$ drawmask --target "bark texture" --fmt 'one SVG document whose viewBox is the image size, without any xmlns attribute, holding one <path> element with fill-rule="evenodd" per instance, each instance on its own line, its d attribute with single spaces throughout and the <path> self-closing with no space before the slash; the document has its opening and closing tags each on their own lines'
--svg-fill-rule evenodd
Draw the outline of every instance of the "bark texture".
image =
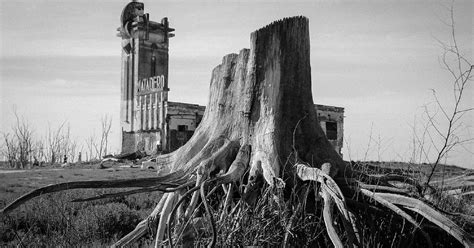
<svg viewBox="0 0 474 248">
<path fill-rule="evenodd" d="M 221 65 L 217 66 L 212 73 L 208 106 L 202 121 L 191 140 L 180 149 L 158 161 L 170 171 L 194 169 L 201 162 L 207 158 L 226 140 L 237 142 L 241 145 L 247 144 L 252 148 L 250 161 L 251 175 L 261 173 L 269 185 L 279 182 L 285 171 L 290 175 L 286 180 L 294 176 L 294 168 L 285 165 L 299 161 L 318 166 L 330 161 L 333 166 L 333 175 L 345 168 L 345 164 L 329 143 L 318 123 L 313 101 L 311 87 L 310 49 L 308 19 L 300 17 L 277 21 L 251 34 L 251 48 L 241 50 L 239 54 L 231 54 L 224 57 Z"/>
<path fill-rule="evenodd" d="M 153 212 L 129 234 L 117 242 L 115 246 L 123 246 L 136 240 L 145 234 L 148 226 L 156 225 L 155 246 L 172 246 L 177 242 L 186 247 L 194 244 L 195 236 L 211 229 L 209 247 L 216 246 L 218 235 L 225 228 L 241 229 L 245 223 L 236 224 L 244 213 L 259 203 L 276 206 L 276 215 L 286 215 L 281 221 L 272 224 L 284 226 L 284 245 L 291 245 L 292 229 L 307 211 L 320 211 L 328 237 L 335 247 L 351 247 L 364 246 L 364 218 L 356 214 L 360 209 L 359 205 L 369 205 L 365 209 L 371 216 L 390 211 L 412 224 L 414 228 L 422 233 L 428 244 L 432 244 L 430 238 L 423 230 L 415 215 L 419 214 L 451 235 L 466 247 L 472 247 L 472 237 L 441 213 L 422 201 L 420 186 L 417 181 L 404 175 L 371 175 L 361 172 L 346 164 L 329 143 L 318 122 L 312 96 L 311 83 L 309 24 L 305 17 L 294 17 L 277 21 L 251 34 L 250 48 L 224 57 L 222 63 L 212 71 L 209 100 L 202 122 L 189 142 L 175 152 L 158 157 L 157 162 L 167 174 L 153 179 L 136 179 L 113 181 L 76 182 L 49 186 L 32 192 L 22 197 L 2 210 L 4 214 L 12 210 L 25 201 L 41 194 L 55 192 L 71 188 L 122 187 L 139 187 L 134 190 L 79 200 L 89 200 L 155 190 L 166 192 Z M 231 231 L 223 240 L 232 238 L 236 231 Z M 270 209 L 270 205 L 257 208 Z M 194 225 L 194 229 L 189 228 L 190 223 Z M 216 214 L 219 220 L 213 219 Z"/>
</svg>

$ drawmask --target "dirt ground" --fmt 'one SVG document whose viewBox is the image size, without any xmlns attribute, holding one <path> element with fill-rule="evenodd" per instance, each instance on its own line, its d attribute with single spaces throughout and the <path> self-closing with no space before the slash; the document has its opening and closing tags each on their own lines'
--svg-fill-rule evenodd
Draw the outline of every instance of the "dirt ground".
<svg viewBox="0 0 474 248">
<path fill-rule="evenodd" d="M 143 170 L 139 168 L 131 168 L 130 165 L 120 164 L 109 165 L 105 164 L 108 168 L 98 169 L 98 164 L 89 164 L 85 165 L 74 165 L 63 168 L 57 166 L 53 167 L 38 167 L 34 169 L 22 170 L 14 170 L 6 168 L 0 168 L 0 208 L 5 206 L 9 202 L 22 195 L 30 191 L 46 185 L 71 181 L 101 180 L 114 179 L 125 179 L 156 176 L 156 171 L 152 170 Z"/>
</svg>

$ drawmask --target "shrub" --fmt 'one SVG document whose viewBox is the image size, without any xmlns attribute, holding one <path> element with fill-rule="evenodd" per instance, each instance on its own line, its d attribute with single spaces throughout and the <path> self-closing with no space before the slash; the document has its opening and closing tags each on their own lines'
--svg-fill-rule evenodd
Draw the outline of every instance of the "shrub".
<svg viewBox="0 0 474 248">
<path fill-rule="evenodd" d="M 123 197 L 118 197 L 78 203 L 71 203 L 71 199 L 92 197 L 98 194 L 115 192 L 117 190 L 77 190 L 69 192 L 50 194 L 32 200 L 6 216 L 0 216 L 0 247 L 31 245 L 42 247 L 90 247 L 102 246 L 110 244 L 132 231 L 139 222 L 150 213 L 161 197 L 161 193 L 146 193 Z"/>
</svg>

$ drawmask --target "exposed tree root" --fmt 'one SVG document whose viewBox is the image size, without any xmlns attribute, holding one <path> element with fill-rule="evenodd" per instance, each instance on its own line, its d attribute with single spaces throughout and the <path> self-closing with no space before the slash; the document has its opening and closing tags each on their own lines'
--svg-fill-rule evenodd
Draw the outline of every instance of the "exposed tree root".
<svg viewBox="0 0 474 248">
<path fill-rule="evenodd" d="M 364 219 L 360 213 L 383 215 L 388 208 L 396 217 L 410 222 L 431 244 L 430 237 L 422 229 L 416 216 L 422 216 L 468 247 L 473 245 L 472 237 L 440 212 L 422 201 L 424 185 L 407 175 L 393 174 L 404 172 L 395 170 L 376 172 L 385 174 L 370 174 L 346 164 L 332 147 L 320 126 L 314 106 L 311 90 L 308 19 L 302 17 L 294 17 L 275 22 L 251 34 L 251 49 L 244 49 L 238 54 L 231 54 L 224 57 L 222 63 L 213 70 L 211 79 L 209 103 L 201 123 L 188 143 L 175 152 L 157 157 L 157 163 L 168 175 L 159 177 L 124 180 L 75 182 L 52 185 L 35 190 L 21 197 L 3 209 L 1 213 L 6 214 L 28 200 L 41 195 L 70 189 L 87 188 L 139 188 L 122 192 L 106 194 L 75 201 L 84 201 L 151 191 L 161 191 L 165 193 L 153 212 L 130 233 L 115 243 L 115 247 L 125 246 L 137 240 L 148 232 L 150 226 L 156 228 L 155 247 L 179 245 L 202 245 L 205 239 L 209 247 L 240 245 L 225 243 L 237 236 L 249 237 L 242 229 L 248 228 L 260 234 L 259 228 L 277 230 L 279 240 L 289 246 L 298 238 L 296 221 L 310 213 L 319 221 L 312 226 L 325 242 L 310 240 L 307 244 L 327 245 L 327 236 L 335 247 L 359 247 L 364 245 Z M 260 220 L 271 219 L 259 226 L 245 227 L 245 223 L 239 218 L 252 215 Z M 269 238 L 254 237 L 245 244 L 252 245 L 266 244 Z M 198 235 L 208 235 L 198 243 L 192 243 Z M 207 222 L 211 234 L 201 231 Z M 201 225 L 195 228 L 196 237 L 188 224 Z M 318 229 L 324 225 L 327 233 Z M 212 188 L 206 195 L 206 187 Z M 315 213 L 322 213 L 322 218 L 318 217 Z"/>
<path fill-rule="evenodd" d="M 115 243 L 112 247 L 123 247 L 134 242 L 142 237 L 147 233 L 150 226 L 154 226 L 154 225 L 158 220 L 159 222 L 159 218 L 157 218 L 161 212 L 163 208 L 164 204 L 168 197 L 168 193 L 165 193 L 162 197 L 157 205 L 151 214 L 145 219 L 140 222 L 133 231 L 128 234 Z"/>
<path fill-rule="evenodd" d="M 103 194 L 93 197 L 75 199 L 70 202 L 83 202 L 102 199 L 116 197 L 121 196 L 125 196 L 139 193 L 150 192 L 160 191 L 163 192 L 172 192 L 176 191 L 176 188 L 165 188 L 161 185 L 159 186 L 142 188 L 128 191 L 113 193 Z"/>
<path fill-rule="evenodd" d="M 334 246 L 338 248 L 342 248 L 344 247 L 339 235 L 334 227 L 333 222 L 334 222 L 332 213 L 332 209 L 334 201 L 334 200 L 327 192 L 323 192 L 322 194 L 324 201 L 323 214 L 325 226 L 329 236 Z"/>
<path fill-rule="evenodd" d="M 455 223 L 421 201 L 417 199 L 398 194 L 373 192 L 361 187 L 360 192 L 365 195 L 373 199 L 379 203 L 393 211 L 414 225 L 418 229 L 420 230 L 430 246 L 432 246 L 430 237 L 421 229 L 420 224 L 415 221 L 411 216 L 396 205 L 400 205 L 407 209 L 417 213 L 423 216 L 428 220 L 437 225 L 457 239 L 460 242 L 467 247 L 472 247 L 472 237 L 461 229 Z M 329 207 L 332 205 L 332 201 L 338 199 L 340 200 L 338 191 L 333 185 L 330 190 L 322 191 L 323 198 L 325 199 L 324 213 L 325 221 L 329 236 L 333 242 L 334 246 L 339 247 L 341 241 L 336 236 L 335 230 L 332 226 L 331 228 L 332 218 Z M 330 178 L 326 173 L 316 168 L 311 168 L 301 164 L 297 164 L 297 175 L 303 180 L 311 180 L 319 182 L 326 186 L 324 179 Z M 339 204 L 340 212 L 344 213 L 343 209 L 347 209 L 344 201 L 341 201 L 345 204 Z M 370 187 L 363 183 L 362 187 L 378 189 L 376 185 Z M 398 191 L 390 188 L 393 193 Z M 396 177 L 391 177 L 391 179 L 399 179 Z M 386 190 L 388 188 L 382 188 Z"/>
<path fill-rule="evenodd" d="M 177 195 L 177 193 L 173 192 L 175 193 L 170 193 L 167 197 L 162 210 L 160 214 L 160 217 L 157 229 L 155 240 L 155 247 L 161 247 L 163 244 L 164 240 L 164 236 L 166 228 L 166 224 L 168 223 L 171 210 L 176 201 Z"/>
<path fill-rule="evenodd" d="M 430 185 L 435 186 L 450 185 L 454 183 L 459 184 L 468 184 L 474 182 L 474 175 L 473 173 L 469 173 L 467 174 L 454 177 L 448 179 L 432 181 L 431 180 Z"/>
<path fill-rule="evenodd" d="M 322 170 L 317 168 L 313 168 L 300 164 L 296 164 L 297 175 L 304 181 L 310 180 L 321 183 L 321 193 L 324 203 L 323 216 L 328 233 L 335 247 L 343 247 L 341 242 L 332 224 L 333 220 L 332 215 L 332 204 L 335 202 L 344 219 L 344 226 L 349 238 L 349 246 L 353 246 L 355 237 L 355 224 L 350 216 L 345 200 L 345 198 L 335 181 L 327 173 L 331 173 L 331 166 L 328 162 L 322 165 Z M 361 241 L 357 240 L 358 244 Z"/>
<path fill-rule="evenodd" d="M 407 209 L 417 213 L 421 215 L 454 237 L 460 242 L 467 247 L 473 247 L 474 243 L 471 237 L 452 221 L 448 218 L 444 216 L 437 211 L 418 199 L 407 197 L 405 196 L 387 193 L 371 193 L 380 197 L 385 200 L 394 204 L 400 205 Z"/>
<path fill-rule="evenodd" d="M 181 196 L 180 200 L 176 203 L 171 212 L 170 217 L 168 221 L 168 231 L 169 243 L 170 247 L 173 247 L 173 241 L 171 229 L 173 222 L 173 220 L 177 211 L 177 210 L 181 204 L 185 201 L 188 196 L 194 193 L 202 187 L 200 186 L 204 184 L 202 183 L 200 183 L 200 184 L 193 188 L 189 190 L 184 194 Z M 194 211 L 194 206 L 191 211 L 191 209 L 188 209 L 187 211 L 189 210 L 189 213 L 191 213 L 189 217 L 191 217 L 191 216 Z M 189 204 L 190 207 L 194 205 L 195 204 Z M 194 199 L 194 194 L 193 197 Z"/>
<path fill-rule="evenodd" d="M 152 187 L 157 191 L 171 191 L 190 185 L 189 176 L 182 171 L 178 171 L 167 175 L 159 177 L 110 180 L 98 181 L 81 181 L 61 183 L 47 186 L 34 190 L 22 196 L 2 209 L 0 213 L 5 214 L 15 209 L 25 202 L 35 197 L 45 194 L 74 189 L 86 189 L 109 188 L 119 188 L 142 187 L 147 189 L 135 191 L 135 193 L 150 191 Z"/>
<path fill-rule="evenodd" d="M 216 243 L 217 237 L 217 233 L 215 221 L 214 221 L 212 212 L 211 211 L 208 203 L 207 200 L 205 192 L 205 186 L 208 181 L 204 181 L 200 187 L 200 191 L 201 197 L 203 203 L 210 222 L 211 224 L 212 238 L 211 243 L 207 246 L 210 247 L 214 247 Z"/>
<path fill-rule="evenodd" d="M 409 222 L 414 225 L 414 227 L 420 231 L 425 238 L 429 247 L 433 247 L 431 240 L 431 239 L 422 229 L 420 225 L 414 218 L 404 211 L 392 203 L 386 200 L 370 191 L 363 189 L 361 189 L 361 193 L 373 199 L 377 202 L 384 206 L 393 211 L 400 216 L 405 219 Z"/>
<path fill-rule="evenodd" d="M 386 192 L 402 194 L 409 194 L 413 192 L 408 189 L 404 188 L 399 188 L 388 186 L 376 185 L 366 184 L 362 182 L 358 182 L 359 187 L 363 189 L 372 190 L 376 192 Z"/>
</svg>

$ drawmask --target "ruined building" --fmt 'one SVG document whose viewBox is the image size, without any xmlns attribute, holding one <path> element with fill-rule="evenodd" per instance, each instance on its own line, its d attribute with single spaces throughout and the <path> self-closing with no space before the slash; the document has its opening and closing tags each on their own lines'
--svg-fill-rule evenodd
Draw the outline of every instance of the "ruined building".
<svg viewBox="0 0 474 248">
<path fill-rule="evenodd" d="M 344 112 L 344 108 L 340 107 L 330 106 L 315 104 L 315 107 L 317 111 L 318 119 L 322 128 L 326 135 L 326 136 L 335 149 L 337 151 L 341 154 L 343 143 L 343 136 Z"/>
<path fill-rule="evenodd" d="M 122 38 L 122 63 L 121 86 L 121 117 L 122 139 L 122 153 L 132 152 L 138 150 L 145 151 L 149 154 L 159 150 L 172 151 L 185 143 L 191 136 L 202 118 L 204 111 L 204 107 L 198 105 L 172 102 L 168 102 L 168 55 L 169 39 L 174 36 L 174 29 L 170 28 L 167 18 L 163 18 L 160 23 L 149 20 L 149 15 L 144 13 L 144 4 L 139 2 L 131 2 L 125 6 L 122 12 L 118 36 Z"/>
<path fill-rule="evenodd" d="M 149 14 L 144 14 L 144 4 L 134 1 L 127 4 L 121 13 L 121 24 L 118 30 L 118 35 L 122 40 L 121 103 L 122 153 L 134 152 L 140 150 L 150 154 L 157 152 L 169 152 L 175 150 L 189 140 L 202 119 L 206 107 L 192 104 L 173 102 L 168 101 L 169 84 L 168 83 L 169 39 L 173 37 L 174 29 L 169 26 L 168 19 L 164 18 L 159 22 L 150 21 Z M 315 105 L 321 125 L 336 150 L 340 152 L 342 145 L 344 108 L 320 105 Z"/>
</svg>

